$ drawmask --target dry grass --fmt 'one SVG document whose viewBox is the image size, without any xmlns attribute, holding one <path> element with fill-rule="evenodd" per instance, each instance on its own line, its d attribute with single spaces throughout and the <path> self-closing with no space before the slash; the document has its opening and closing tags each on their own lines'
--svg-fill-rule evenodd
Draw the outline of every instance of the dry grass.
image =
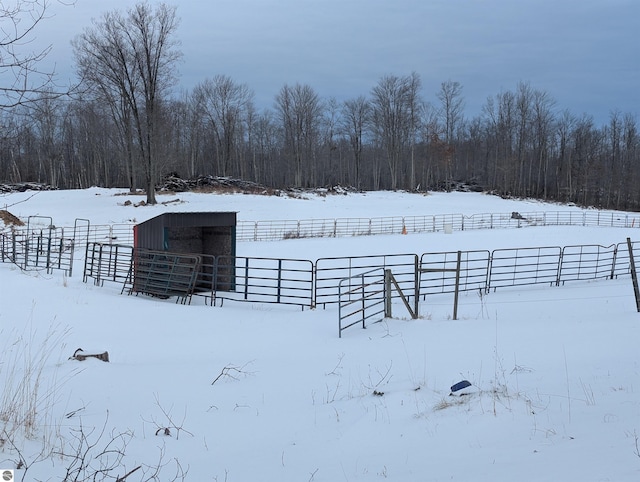
<svg viewBox="0 0 640 482">
<path fill-rule="evenodd" d="M 468 400 L 468 397 L 458 396 L 451 396 L 447 398 L 444 398 L 437 403 L 433 408 L 434 411 L 438 411 L 447 409 L 456 406 L 460 406 L 466 404 Z"/>
<path fill-rule="evenodd" d="M 39 429 L 50 425 L 51 409 L 56 402 L 57 392 L 64 380 L 58 380 L 55 362 L 58 360 L 52 360 L 53 354 L 62 350 L 64 338 L 68 335 L 68 330 L 64 330 L 57 326 L 53 326 L 42 336 L 34 328 L 26 328 L 23 333 L 1 333 L 6 341 L 6 345 L 0 348 L 0 380 L 4 387 L 0 395 L 0 431 L 5 439 L 9 438 L 13 440 L 21 437 L 32 438 L 42 435 Z"/>
<path fill-rule="evenodd" d="M 22 221 L 17 217 L 6 210 L 0 210 L 0 220 L 2 220 L 6 226 L 24 226 L 24 222 Z"/>
</svg>

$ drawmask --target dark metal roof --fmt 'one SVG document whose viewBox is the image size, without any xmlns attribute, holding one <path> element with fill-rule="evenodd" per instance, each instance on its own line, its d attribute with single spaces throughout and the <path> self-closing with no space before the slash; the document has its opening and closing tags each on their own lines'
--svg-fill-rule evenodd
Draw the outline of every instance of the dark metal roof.
<svg viewBox="0 0 640 482">
<path fill-rule="evenodd" d="M 172 212 L 170 213 L 164 213 L 138 224 L 134 228 L 134 237 L 136 247 L 151 249 L 161 250 L 165 249 L 165 228 L 187 228 L 228 227 L 232 228 L 232 232 L 235 233 L 236 219 L 237 212 Z"/>
<path fill-rule="evenodd" d="M 140 223 L 136 226 L 159 226 L 166 227 L 221 226 L 236 226 L 237 212 L 172 212 L 170 213 L 164 213 L 148 220 Z"/>
</svg>

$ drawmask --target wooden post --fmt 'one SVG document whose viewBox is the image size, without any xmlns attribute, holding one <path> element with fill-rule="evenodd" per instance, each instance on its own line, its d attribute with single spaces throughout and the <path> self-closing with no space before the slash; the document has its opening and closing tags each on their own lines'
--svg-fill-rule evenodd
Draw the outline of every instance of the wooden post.
<svg viewBox="0 0 640 482">
<path fill-rule="evenodd" d="M 408 311 L 411 315 L 413 319 L 417 319 L 418 315 L 411 307 L 407 298 L 403 292 L 400 286 L 390 270 L 385 270 L 385 285 L 389 281 L 389 289 L 387 292 L 387 304 L 389 308 L 389 317 L 391 317 L 391 293 L 390 284 L 392 283 L 395 288 Z M 387 309 L 385 305 L 385 314 Z"/>
<path fill-rule="evenodd" d="M 627 238 L 627 244 L 629 253 L 632 281 L 633 285 L 637 311 L 640 312 L 640 292 L 638 284 L 637 274 L 635 266 L 635 262 L 634 260 L 632 243 L 630 238 Z"/>
</svg>

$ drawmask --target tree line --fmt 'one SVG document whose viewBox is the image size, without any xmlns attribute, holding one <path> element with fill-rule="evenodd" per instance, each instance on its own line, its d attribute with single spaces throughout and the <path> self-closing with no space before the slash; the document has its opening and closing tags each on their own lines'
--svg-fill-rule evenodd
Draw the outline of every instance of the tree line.
<svg viewBox="0 0 640 482">
<path fill-rule="evenodd" d="M 204 79 L 192 89 L 175 94 L 177 63 L 181 55 L 175 34 L 178 23 L 175 7 L 140 3 L 125 12 L 108 11 L 77 37 L 73 44 L 79 82 L 71 96 L 52 95 L 52 90 L 40 89 L 30 102 L 18 102 L 3 110 L 0 144 L 0 178 L 11 182 L 37 181 L 63 188 L 84 188 L 92 185 L 146 190 L 148 202 L 155 202 L 155 185 L 170 172 L 186 179 L 204 175 L 236 177 L 275 188 L 344 185 L 363 190 L 451 190 L 464 183 L 505 196 L 530 197 L 613 209 L 640 210 L 640 140 L 635 114 L 612 111 L 607 124 L 598 126 L 589 114 L 576 115 L 560 108 L 551 95 L 524 82 L 487 98 L 478 116 L 466 118 L 463 86 L 454 80 L 443 81 L 431 99 L 425 98 L 419 74 L 382 76 L 366 94 L 343 101 L 323 97 L 309 84 L 286 84 L 275 94 L 272 108 L 258 110 L 251 88 L 223 74 Z"/>
</svg>

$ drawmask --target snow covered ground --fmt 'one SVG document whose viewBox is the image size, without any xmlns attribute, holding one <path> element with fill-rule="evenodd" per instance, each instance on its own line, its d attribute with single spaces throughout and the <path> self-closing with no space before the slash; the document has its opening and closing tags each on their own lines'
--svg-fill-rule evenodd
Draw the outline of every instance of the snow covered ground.
<svg viewBox="0 0 640 482">
<path fill-rule="evenodd" d="M 505 288 L 485 295 L 462 293 L 456 321 L 452 320 L 452 295 L 429 296 L 420 306 L 422 317 L 413 321 L 400 303 L 394 307 L 394 317 L 363 330 L 354 327 L 337 337 L 337 308 L 302 310 L 293 307 L 226 302 L 222 308 L 195 302 L 188 307 L 166 300 L 120 295 L 120 286 L 83 283 L 80 274 L 24 272 L 8 263 L 0 264 L 0 411 L 18 399 L 25 414 L 37 412 L 28 438 L 10 429 L 0 437 L 0 469 L 15 469 L 16 480 L 62 480 L 75 469 L 80 481 L 101 468 L 114 480 L 141 466 L 125 480 L 181 480 L 206 481 L 566 481 L 634 481 L 640 479 L 640 386 L 637 343 L 640 331 L 631 279 L 568 283 L 560 287 Z M 165 211 L 238 211 L 238 220 L 259 220 L 579 210 L 575 207 L 504 199 L 477 193 L 434 193 L 427 195 L 385 192 L 295 198 L 183 193 L 169 197 L 181 201 L 144 207 L 125 206 L 123 191 L 93 188 L 88 190 L 5 194 L 0 197 L 0 207 L 21 218 L 49 215 L 57 226 L 72 226 L 76 218 L 90 219 L 92 224 L 139 222 Z M 237 255 L 315 259 L 323 257 L 582 244 L 608 245 L 638 239 L 638 228 L 530 227 L 523 229 L 238 243 Z M 79 346 L 87 352 L 109 351 L 110 362 L 68 360 Z M 450 386 L 465 379 L 473 383 L 470 395 L 450 396 Z"/>
</svg>

